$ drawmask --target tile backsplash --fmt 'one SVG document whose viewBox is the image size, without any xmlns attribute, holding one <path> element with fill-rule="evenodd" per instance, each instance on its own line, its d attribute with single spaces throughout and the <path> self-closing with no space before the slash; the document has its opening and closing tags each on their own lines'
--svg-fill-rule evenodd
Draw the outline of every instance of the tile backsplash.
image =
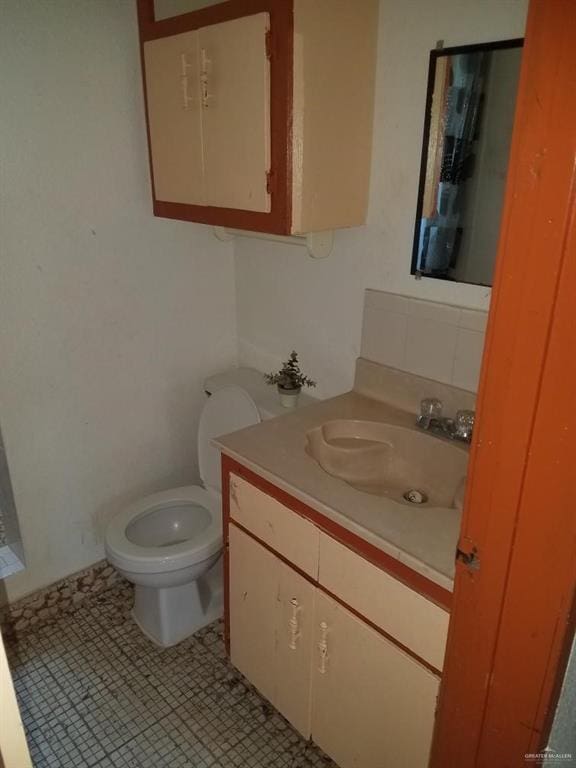
<svg viewBox="0 0 576 768">
<path fill-rule="evenodd" d="M 477 392 L 484 342 L 487 313 L 480 310 L 474 310 L 368 289 L 365 296 L 361 350 L 361 357 L 378 363 L 473 392 Z"/>
</svg>

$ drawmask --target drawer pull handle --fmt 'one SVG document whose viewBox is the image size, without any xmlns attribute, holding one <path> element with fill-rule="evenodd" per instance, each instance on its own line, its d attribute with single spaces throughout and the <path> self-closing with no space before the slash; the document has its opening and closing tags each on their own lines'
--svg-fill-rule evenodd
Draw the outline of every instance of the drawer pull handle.
<svg viewBox="0 0 576 768">
<path fill-rule="evenodd" d="M 301 610 L 301 608 L 296 598 L 292 598 L 290 601 L 292 608 L 292 614 L 289 621 L 290 637 L 289 647 L 292 651 L 297 649 L 297 641 L 301 636 L 299 625 L 298 616 Z"/>
<path fill-rule="evenodd" d="M 319 674 L 325 674 L 326 672 L 328 656 L 328 646 L 327 642 L 328 626 L 326 622 L 322 621 L 320 624 L 320 639 L 317 645 L 320 656 L 320 663 L 318 668 Z"/>
</svg>

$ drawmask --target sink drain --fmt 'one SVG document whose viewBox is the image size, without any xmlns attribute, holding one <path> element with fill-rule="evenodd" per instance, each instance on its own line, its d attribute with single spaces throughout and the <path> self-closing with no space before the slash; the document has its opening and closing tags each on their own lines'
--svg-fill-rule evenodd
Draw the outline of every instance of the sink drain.
<svg viewBox="0 0 576 768">
<path fill-rule="evenodd" d="M 429 500 L 426 494 L 416 489 L 410 489 L 403 494 L 403 498 L 408 502 L 412 504 L 417 504 L 417 505 L 426 503 Z"/>
</svg>

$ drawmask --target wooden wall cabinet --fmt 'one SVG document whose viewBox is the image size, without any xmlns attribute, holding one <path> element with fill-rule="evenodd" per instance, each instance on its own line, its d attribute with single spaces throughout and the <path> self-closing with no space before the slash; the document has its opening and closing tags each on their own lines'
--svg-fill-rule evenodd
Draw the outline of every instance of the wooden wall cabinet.
<svg viewBox="0 0 576 768">
<path fill-rule="evenodd" d="M 448 621 L 448 612 L 372 565 L 306 519 L 235 472 L 225 473 L 225 487 L 230 487 L 226 513 L 228 594 L 227 628 L 231 661 L 306 738 L 311 738 L 343 768 L 381 768 L 382 764 L 408 768 L 426 768 L 429 757 Z M 305 570 L 290 559 L 298 560 Z"/>
<path fill-rule="evenodd" d="M 153 0 L 137 0 L 155 215 L 275 234 L 300 234 L 363 224 L 367 210 L 371 155 L 378 0 L 230 0 L 177 16 L 155 20 Z"/>
</svg>

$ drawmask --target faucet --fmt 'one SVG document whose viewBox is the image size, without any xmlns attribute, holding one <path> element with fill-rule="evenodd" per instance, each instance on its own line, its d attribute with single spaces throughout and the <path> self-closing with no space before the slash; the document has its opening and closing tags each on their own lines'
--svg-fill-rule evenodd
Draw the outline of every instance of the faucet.
<svg viewBox="0 0 576 768">
<path fill-rule="evenodd" d="M 443 402 L 436 398 L 426 398 L 420 401 L 421 412 L 416 421 L 416 425 L 420 428 L 431 433 L 467 443 L 471 443 L 475 417 L 475 412 L 471 410 L 458 410 L 454 419 L 442 416 Z"/>
</svg>

